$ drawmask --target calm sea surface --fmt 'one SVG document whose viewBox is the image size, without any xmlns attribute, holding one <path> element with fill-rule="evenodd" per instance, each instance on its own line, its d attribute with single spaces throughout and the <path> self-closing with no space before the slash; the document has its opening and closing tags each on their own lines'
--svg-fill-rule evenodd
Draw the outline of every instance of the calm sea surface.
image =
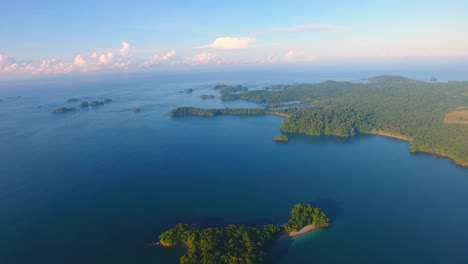
<svg viewBox="0 0 468 264">
<path fill-rule="evenodd" d="M 212 118 L 195 117 L 171 119 L 167 113 L 173 108 L 180 106 L 217 107 L 260 107 L 255 104 L 241 101 L 223 102 L 212 88 L 215 83 L 242 84 L 255 88 L 274 83 L 322 80 L 331 77 L 301 78 L 294 76 L 257 77 L 253 74 L 224 77 L 205 75 L 205 77 L 172 75 L 100 81 L 82 81 L 18 85 L 11 83 L 0 87 L 0 164 L 0 263 L 177 263 L 184 249 L 167 249 L 147 246 L 164 230 L 179 222 L 218 226 L 233 223 L 281 223 L 288 219 L 289 211 L 296 202 L 314 203 L 329 213 L 333 222 L 330 229 L 316 232 L 295 239 L 286 251 L 274 253 L 274 263 L 468 263 L 468 169 L 461 168 L 446 159 L 426 154 L 412 154 L 408 151 L 409 143 L 378 136 L 361 136 L 350 138 L 292 136 L 287 144 L 276 144 L 272 139 L 278 133 L 282 118 L 273 116 L 255 117 L 224 116 Z M 65 103 L 71 97 L 89 101 L 110 98 L 114 101 L 101 107 L 56 115 L 49 113 L 52 109 L 62 106 L 77 106 L 79 102 Z M 200 94 L 214 94 L 216 99 L 200 100 Z M 361 76 L 345 76 L 350 81 L 359 80 Z M 193 93 L 179 93 L 188 88 L 194 89 Z M 139 107 L 142 111 L 134 114 L 133 107 Z"/>
</svg>

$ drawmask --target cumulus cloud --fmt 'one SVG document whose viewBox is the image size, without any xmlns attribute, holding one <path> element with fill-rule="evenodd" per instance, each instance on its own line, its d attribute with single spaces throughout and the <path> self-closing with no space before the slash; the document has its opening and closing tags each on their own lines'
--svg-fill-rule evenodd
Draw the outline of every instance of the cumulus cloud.
<svg viewBox="0 0 468 264">
<path fill-rule="evenodd" d="M 172 50 L 169 52 L 168 52 L 162 56 L 162 60 L 167 60 L 174 56 L 176 53 L 174 49 Z"/>
<path fill-rule="evenodd" d="M 112 52 L 108 52 L 107 55 L 104 55 L 104 54 L 99 57 L 99 61 L 104 64 L 107 64 L 111 62 L 113 58 L 113 54 Z"/>
<path fill-rule="evenodd" d="M 303 56 L 304 54 L 304 52 L 299 52 L 291 50 L 289 51 L 285 54 L 284 54 L 283 58 L 287 61 L 290 61 L 294 60 L 298 58 L 298 56 Z"/>
<path fill-rule="evenodd" d="M 317 32 L 329 32 L 338 31 L 342 29 L 342 27 L 337 25 L 327 24 L 305 24 L 301 25 L 297 25 L 289 27 L 279 28 L 274 28 L 262 30 L 260 30 L 252 32 L 252 34 L 256 35 L 261 34 L 292 34 L 296 33 Z"/>
<path fill-rule="evenodd" d="M 141 65 L 142 68 L 146 68 L 151 67 L 155 65 L 161 64 L 163 62 L 171 60 L 176 54 L 176 52 L 173 48 L 171 51 L 167 52 L 160 56 L 161 55 L 156 54 L 151 57 L 143 62 Z"/>
<path fill-rule="evenodd" d="M 250 47 L 255 41 L 256 40 L 255 38 L 239 37 L 219 37 L 221 38 L 216 38 L 214 42 L 208 45 L 200 46 L 194 48 L 205 48 L 224 49 L 241 49 Z"/>
<path fill-rule="evenodd" d="M 7 74 L 6 76 L 27 75 L 48 75 L 65 74 L 75 72 L 92 72 L 104 70 L 126 70 L 139 65 L 134 57 L 126 57 L 131 46 L 127 42 L 123 42 L 122 47 L 117 54 L 112 52 L 116 50 L 108 49 L 104 54 L 98 54 L 98 52 L 94 52 L 88 57 L 79 54 L 67 62 L 56 59 L 44 60 L 38 62 L 26 61 L 19 61 L 11 57 L 1 54 L 0 55 L 0 75 Z M 175 50 L 172 50 L 163 56 L 168 59 L 175 55 Z"/>
<path fill-rule="evenodd" d="M 128 42 L 124 41 L 121 43 L 122 47 L 119 51 L 121 55 L 122 56 L 126 56 L 128 53 L 130 49 L 130 44 Z"/>
<path fill-rule="evenodd" d="M 78 55 L 77 55 L 74 60 L 74 63 L 76 66 L 83 67 L 86 65 L 86 62 L 84 58 L 82 57 L 84 56 Z"/>
<path fill-rule="evenodd" d="M 214 54 L 207 52 L 201 52 L 203 53 L 199 53 L 187 58 L 182 61 L 176 63 L 176 64 L 195 65 L 205 65 L 210 64 L 217 65 L 227 63 L 226 59 L 222 57 L 215 56 Z"/>
<path fill-rule="evenodd" d="M 279 61 L 279 58 L 277 56 L 271 55 L 266 58 L 266 62 L 271 63 L 275 63 Z"/>
</svg>

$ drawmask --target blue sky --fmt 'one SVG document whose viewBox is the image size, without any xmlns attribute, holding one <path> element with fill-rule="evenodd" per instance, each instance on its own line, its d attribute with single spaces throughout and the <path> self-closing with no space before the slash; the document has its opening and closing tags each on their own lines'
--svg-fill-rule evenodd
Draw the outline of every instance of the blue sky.
<svg viewBox="0 0 468 264">
<path fill-rule="evenodd" d="M 396 58 L 457 58 L 466 59 L 468 55 L 468 0 L 424 1 L 199 1 L 98 1 L 40 1 L 4 0 L 0 20 L 0 78 L 7 75 L 56 74 L 110 70 L 130 70 L 227 64 L 268 64 L 313 63 L 340 61 L 390 60 Z"/>
</svg>

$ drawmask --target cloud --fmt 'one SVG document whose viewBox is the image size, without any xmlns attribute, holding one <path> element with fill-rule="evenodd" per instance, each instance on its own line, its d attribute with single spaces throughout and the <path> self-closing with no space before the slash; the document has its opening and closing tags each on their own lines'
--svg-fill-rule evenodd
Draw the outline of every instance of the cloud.
<svg viewBox="0 0 468 264">
<path fill-rule="evenodd" d="M 174 49 L 172 50 L 171 51 L 166 53 L 166 54 L 162 56 L 162 60 L 167 60 L 174 56 L 176 53 L 176 52 Z"/>
<path fill-rule="evenodd" d="M 90 57 L 90 58 L 97 59 L 98 57 L 98 55 L 95 51 Z"/>
<path fill-rule="evenodd" d="M 329 32 L 338 31 L 342 29 L 342 27 L 340 26 L 329 24 L 305 24 L 301 25 L 297 25 L 289 27 L 279 28 L 274 28 L 262 30 L 260 30 L 252 32 L 252 34 L 256 35 L 265 34 L 292 34 L 299 33 L 322 32 Z"/>
<path fill-rule="evenodd" d="M 241 37 L 219 37 L 221 38 L 216 38 L 214 42 L 208 45 L 200 46 L 194 48 L 205 48 L 224 49 L 240 49 L 247 48 L 252 45 L 255 41 L 257 39 L 253 38 Z"/>
<path fill-rule="evenodd" d="M 222 57 L 215 56 L 214 54 L 207 52 L 203 52 L 194 55 L 185 59 L 181 61 L 175 62 L 174 64 L 196 65 L 207 65 L 209 64 L 216 65 L 228 63 L 228 61 Z"/>
<path fill-rule="evenodd" d="M 128 53 L 130 48 L 130 44 L 125 41 L 124 41 L 120 44 L 122 44 L 122 48 L 119 51 L 121 55 L 122 56 L 126 56 Z"/>
<path fill-rule="evenodd" d="M 82 57 L 84 56 L 78 55 L 77 55 L 74 60 L 74 64 L 79 67 L 84 67 L 86 64 L 86 62 L 84 58 Z"/>
<path fill-rule="evenodd" d="M 271 63 L 275 63 L 279 61 L 278 57 L 273 55 L 271 55 L 266 58 L 266 62 Z"/>
<path fill-rule="evenodd" d="M 288 61 L 292 61 L 296 59 L 297 59 L 298 56 L 303 56 L 304 54 L 304 52 L 299 52 L 291 50 L 289 51 L 283 56 L 284 60 Z"/>
<path fill-rule="evenodd" d="M 104 54 L 99 57 L 99 61 L 104 64 L 106 64 L 110 63 L 113 58 L 113 54 L 112 52 L 108 52 L 107 55 L 104 55 Z"/>
<path fill-rule="evenodd" d="M 161 56 L 157 54 L 156 54 L 143 62 L 144 63 L 141 63 L 140 67 L 144 68 L 148 68 L 158 64 L 160 64 L 165 61 L 168 61 L 176 55 L 176 52 L 173 48 L 171 51 L 167 52 L 163 55 Z"/>
</svg>

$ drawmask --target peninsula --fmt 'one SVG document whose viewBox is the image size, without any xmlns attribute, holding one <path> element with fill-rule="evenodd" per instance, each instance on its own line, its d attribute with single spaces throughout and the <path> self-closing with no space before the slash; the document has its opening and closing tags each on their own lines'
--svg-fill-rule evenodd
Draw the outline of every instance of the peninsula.
<svg viewBox="0 0 468 264">
<path fill-rule="evenodd" d="M 180 258 L 180 264 L 215 263 L 264 263 L 267 259 L 267 251 L 271 248 L 275 241 L 281 238 L 298 236 L 319 228 L 325 228 L 329 226 L 330 222 L 328 217 L 320 208 L 312 206 L 308 204 L 296 204 L 292 210 L 290 219 L 284 226 L 273 224 L 258 226 L 230 225 L 223 228 L 213 228 L 199 229 L 196 225 L 179 224 L 161 234 L 159 244 L 165 247 L 173 247 L 182 244 L 186 245 L 188 249 L 187 253 Z"/>
<path fill-rule="evenodd" d="M 428 82 L 413 80 L 399 76 L 390 76 L 386 75 L 369 78 L 368 82 L 362 83 L 341 82 L 329 81 L 313 84 L 297 84 L 277 86 L 282 89 L 245 90 L 244 92 L 226 93 L 222 95 L 222 100 L 244 100 L 263 104 L 266 108 L 256 110 L 256 115 L 273 114 L 280 115 L 286 118 L 281 125 L 281 131 L 291 133 L 300 133 L 312 136 L 329 135 L 344 137 L 353 136 L 364 133 L 375 134 L 407 140 L 411 143 L 410 151 L 431 153 L 452 159 L 457 165 L 468 166 L 468 88 L 468 82 L 451 81 L 447 82 Z M 215 116 L 225 114 L 222 109 L 200 110 L 186 111 L 182 114 L 175 112 L 170 116 L 195 115 Z M 238 114 L 239 109 L 229 109 L 230 114 Z M 217 85 L 217 89 L 223 89 L 227 86 Z"/>
</svg>

